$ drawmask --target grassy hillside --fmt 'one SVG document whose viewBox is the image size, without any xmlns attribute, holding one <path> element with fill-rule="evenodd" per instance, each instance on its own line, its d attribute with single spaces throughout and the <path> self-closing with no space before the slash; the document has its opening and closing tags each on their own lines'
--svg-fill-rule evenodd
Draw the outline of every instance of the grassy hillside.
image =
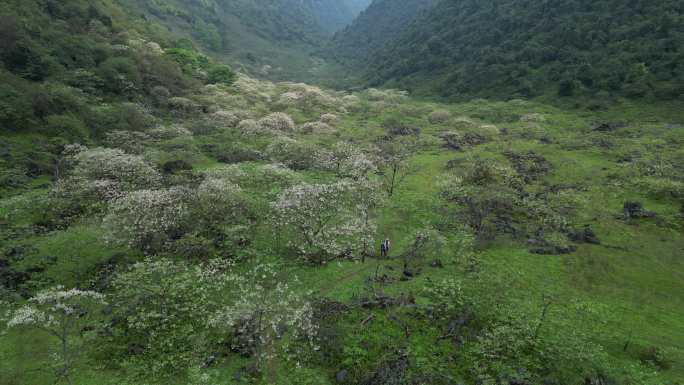
<svg viewBox="0 0 684 385">
<path fill-rule="evenodd" d="M 626 101 L 601 111 L 556 107 L 525 101 L 438 104 L 412 99 L 399 92 L 370 90 L 354 95 L 332 93 L 300 84 L 274 84 L 241 77 L 234 86 L 208 86 L 187 97 L 200 108 L 158 117 L 158 125 L 141 131 L 120 130 L 86 148 L 69 148 L 60 161 L 64 168 L 56 181 L 44 175 L 5 193 L 0 203 L 3 242 L 2 277 L 7 308 L 15 309 L 42 290 L 59 284 L 103 293 L 109 305 L 84 312 L 68 343 L 74 350 L 65 373 L 57 347 L 60 340 L 14 317 L 0 345 L 2 384 L 48 384 L 66 373 L 75 384 L 108 383 L 432 383 L 542 383 L 675 384 L 684 378 L 682 307 L 682 165 L 683 114 L 680 104 L 645 105 Z M 310 207 L 287 211 L 297 200 L 289 193 L 311 194 L 318 185 L 336 189 L 324 213 L 335 213 L 311 245 L 301 238 L 295 223 Z M 10 151 L 19 152 L 40 137 L 13 134 Z M 384 238 L 393 240 L 389 258 L 379 258 L 377 247 Z M 270 334 L 260 321 L 278 324 L 283 334 Z M 109 160 L 105 171 L 97 169 L 97 159 Z M 365 211 L 371 227 L 356 222 Z M 393 190 L 390 177 L 395 166 L 399 172 Z M 124 174 L 117 173 L 118 162 L 128 165 Z"/>
<path fill-rule="evenodd" d="M 441 2 L 407 27 L 396 28 L 379 35 L 380 47 L 373 41 L 355 40 L 362 54 L 367 49 L 375 52 L 364 76 L 369 84 L 415 90 L 424 94 L 466 99 L 473 96 L 501 98 L 538 96 L 544 94 L 567 96 L 624 96 L 633 98 L 654 97 L 665 100 L 680 98 L 683 92 L 682 47 L 684 33 L 682 19 L 683 10 L 681 2 L 668 0 L 630 3 L 608 0 L 600 1 L 541 2 L 524 0 L 460 1 L 451 0 Z M 410 9 L 414 1 L 387 1 L 375 5 L 387 4 L 386 9 L 378 12 L 392 14 L 391 4 L 395 7 Z M 347 34 L 365 36 L 367 28 L 357 22 Z M 342 56 L 354 57 L 354 53 L 342 51 Z"/>
<path fill-rule="evenodd" d="M 236 72 L 216 58 L 225 58 L 263 76 L 338 79 L 355 73 L 335 72 L 310 56 L 321 40 L 316 18 L 300 0 L 92 1 L 12 0 L 0 4 L 0 384 L 277 384 L 680 385 L 684 380 L 684 104 L 673 95 L 660 93 L 680 80 L 678 47 L 644 56 L 641 43 L 619 48 L 612 38 L 643 43 L 655 37 L 668 47 L 680 37 L 679 24 L 656 30 L 619 5 L 606 44 L 622 64 L 644 59 L 638 77 L 627 76 L 617 89 L 605 91 L 601 82 L 552 83 L 546 61 L 535 68 L 535 100 L 510 99 L 520 91 L 515 80 L 505 83 L 487 70 L 507 69 L 511 61 L 483 64 L 486 77 L 472 77 L 493 87 L 470 90 L 493 98 L 446 103 L 423 99 L 395 89 L 328 90 L 304 83 L 267 81 Z M 484 58 L 501 36 L 485 28 L 491 15 L 502 31 L 515 32 L 537 5 L 514 9 L 459 1 L 480 22 L 471 48 Z M 435 77 L 419 82 L 427 72 L 398 73 L 391 62 L 377 73 L 390 83 L 413 85 L 422 91 L 461 85 Z M 371 20 L 385 0 L 378 0 L 359 17 L 369 33 L 355 35 L 353 26 L 335 37 L 360 42 L 371 33 L 398 27 L 395 19 Z M 630 4 L 648 16 L 662 11 L 677 21 L 682 7 L 664 2 Z M 437 35 L 463 27 L 447 20 L 455 2 L 443 0 Z M 577 3 L 546 4 L 564 11 L 551 19 L 567 26 Z M 501 48 L 510 56 L 520 34 L 508 33 Z M 415 59 L 396 40 L 390 51 L 408 62 Z M 539 29 L 540 41 L 555 42 L 556 26 Z M 563 60 L 560 72 L 595 76 Z M 393 14 L 405 21 L 415 14 L 394 4 Z M 456 66 L 464 65 L 446 47 L 443 56 Z M 593 3 L 592 13 L 604 16 L 606 2 Z M 390 250 L 381 252 L 382 241 L 390 240 Z M 611 92 L 610 104 L 600 92 Z M 631 92 L 646 85 L 645 94 Z"/>
<path fill-rule="evenodd" d="M 147 17 L 178 35 L 192 37 L 207 53 L 236 67 L 259 76 L 277 79 L 304 79 L 310 76 L 309 69 L 316 66 L 316 59 L 312 54 L 322 43 L 326 31 L 322 26 L 313 4 L 294 0 L 271 0 L 258 2 L 243 0 L 180 1 L 132 0 L 122 1 L 132 8 L 144 13 Z"/>
</svg>

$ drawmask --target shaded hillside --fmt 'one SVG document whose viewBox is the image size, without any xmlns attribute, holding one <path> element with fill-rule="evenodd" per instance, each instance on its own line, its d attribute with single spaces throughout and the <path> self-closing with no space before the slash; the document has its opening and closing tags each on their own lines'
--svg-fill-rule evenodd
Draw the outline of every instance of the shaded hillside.
<svg viewBox="0 0 684 385">
<path fill-rule="evenodd" d="M 268 0 L 256 2 L 251 0 L 209 0 L 195 1 L 123 0 L 126 4 L 143 13 L 149 19 L 157 22 L 176 34 L 190 36 L 208 52 L 214 56 L 244 70 L 268 77 L 280 79 L 305 78 L 308 70 L 313 64 L 310 52 L 320 46 L 325 34 L 310 4 L 299 0 Z"/>
<path fill-rule="evenodd" d="M 316 16 L 318 22 L 323 30 L 328 33 L 333 33 L 342 29 L 351 23 L 358 14 L 366 8 L 370 2 L 369 0 L 306 0 L 302 3 L 310 7 Z"/>
<path fill-rule="evenodd" d="M 370 84 L 394 86 L 452 97 L 465 95 L 491 97 L 534 96 L 545 92 L 567 96 L 599 93 L 632 97 L 655 96 L 664 99 L 676 98 L 684 93 L 684 22 L 683 18 L 684 2 L 671 0 L 647 1 L 587 0 L 538 2 L 530 0 L 448 0 L 442 2 L 414 23 L 379 51 L 377 41 L 367 41 L 360 52 L 376 52 L 366 76 Z M 356 22 L 347 35 L 365 36 L 367 28 Z M 356 44 L 364 43 L 364 39 L 355 39 Z"/>
<path fill-rule="evenodd" d="M 438 0 L 375 0 L 371 4 L 350 26 L 339 32 L 334 36 L 328 50 L 330 56 L 349 66 L 358 66 L 373 57 L 384 47 L 401 33 L 422 11 L 431 7 Z"/>
</svg>

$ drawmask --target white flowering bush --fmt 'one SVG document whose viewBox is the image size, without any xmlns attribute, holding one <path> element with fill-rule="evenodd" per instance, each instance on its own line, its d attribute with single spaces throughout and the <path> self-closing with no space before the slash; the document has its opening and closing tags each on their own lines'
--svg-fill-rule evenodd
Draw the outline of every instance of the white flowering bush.
<svg viewBox="0 0 684 385">
<path fill-rule="evenodd" d="M 105 239 L 108 243 L 122 245 L 140 249 L 151 254 L 161 250 L 168 245 L 170 238 L 174 235 L 179 233 L 188 213 L 187 204 L 187 191 L 179 188 L 165 190 L 141 190 L 130 193 L 112 203 L 109 211 L 103 221 L 103 226 L 105 230 Z"/>
<path fill-rule="evenodd" d="M 329 125 L 334 126 L 339 123 L 340 118 L 336 114 L 327 113 L 322 115 L 321 114 L 320 121 L 322 122 Z"/>
<path fill-rule="evenodd" d="M 145 148 L 145 144 L 151 139 L 150 136 L 142 132 L 135 131 L 115 130 L 106 133 L 104 142 L 108 148 L 117 148 L 127 153 L 139 155 L 143 153 Z"/>
<path fill-rule="evenodd" d="M 368 176 L 370 174 L 378 171 L 375 161 L 369 155 L 358 148 L 358 146 L 348 142 L 339 142 L 334 145 L 330 151 L 321 152 L 319 156 L 319 162 L 322 168 L 334 171 L 338 177 L 345 177 L 357 179 Z"/>
<path fill-rule="evenodd" d="M 135 363 L 141 370 L 150 371 L 159 376 L 172 376 L 204 364 L 209 356 L 223 349 L 237 350 L 261 363 L 271 355 L 292 352 L 299 347 L 315 348 L 317 327 L 313 322 L 311 305 L 278 278 L 276 266 L 259 264 L 250 269 L 237 271 L 231 264 L 220 260 L 212 260 L 202 265 L 194 265 L 163 259 L 140 262 L 115 277 L 113 285 L 113 316 L 124 320 L 115 325 L 117 332 L 113 333 L 112 343 L 127 346 L 133 345 L 140 347 L 137 353 L 123 359 Z M 296 282 L 296 278 L 289 277 L 288 282 Z"/>
<path fill-rule="evenodd" d="M 191 137 L 193 133 L 186 128 L 180 125 L 175 124 L 173 125 L 158 127 L 154 129 L 147 132 L 150 137 L 157 140 L 168 140 L 180 137 Z"/>
<path fill-rule="evenodd" d="M 334 127 L 326 123 L 319 121 L 314 122 L 308 122 L 304 124 L 299 127 L 299 131 L 306 134 L 317 134 L 321 135 L 326 134 L 332 134 L 337 131 Z"/>
<path fill-rule="evenodd" d="M 209 355 L 210 333 L 207 320 L 222 307 L 225 290 L 229 289 L 241 278 L 225 272 L 230 266 L 217 265 L 195 266 L 184 263 L 163 259 L 139 262 L 126 271 L 117 274 L 113 281 L 112 305 L 114 317 L 124 321 L 115 324 L 111 343 L 127 347 L 132 345 L 138 347 L 138 353 L 123 359 L 131 361 L 143 371 L 150 371 L 156 375 L 167 376 L 181 373 L 187 368 L 199 364 Z"/>
<path fill-rule="evenodd" d="M 302 83 L 282 83 L 278 85 L 283 87 L 287 90 L 279 96 L 278 102 L 283 105 L 288 106 L 296 106 L 301 108 L 324 107 L 336 106 L 339 103 L 337 98 L 329 93 L 317 87 Z"/>
<path fill-rule="evenodd" d="M 355 193 L 359 192 L 358 186 L 349 181 L 343 181 L 333 184 L 301 184 L 290 188 L 282 192 L 274 205 L 276 225 L 289 229 L 291 234 L 290 246 L 294 247 L 305 261 L 323 263 L 340 256 L 345 255 L 358 257 L 366 244 L 364 237 L 371 236 L 374 231 L 370 222 L 364 217 L 363 212 L 366 208 L 362 205 L 363 200 Z"/>
<path fill-rule="evenodd" d="M 369 100 L 374 101 L 379 101 L 389 103 L 398 103 L 407 99 L 408 97 L 408 92 L 399 90 L 389 89 L 385 89 L 381 90 L 373 88 L 369 88 L 371 89 L 366 90 L 366 95 Z"/>
<path fill-rule="evenodd" d="M 285 113 L 280 112 L 276 112 L 270 114 L 263 118 L 258 121 L 259 126 L 265 131 L 284 132 L 293 132 L 296 126 L 294 122 L 290 116 Z"/>
<path fill-rule="evenodd" d="M 447 247 L 448 241 L 440 232 L 432 228 L 425 228 L 416 231 L 413 235 L 409 245 L 402 255 L 403 265 L 404 271 L 411 271 L 412 265 L 418 264 L 425 259 L 438 259 L 445 256 L 449 251 Z"/>
<path fill-rule="evenodd" d="M 342 104 L 343 107 L 349 110 L 354 110 L 358 109 L 361 103 L 361 99 L 358 96 L 354 95 L 346 95 L 341 98 Z"/>
<path fill-rule="evenodd" d="M 197 233 L 203 234 L 207 239 L 222 240 L 228 240 L 239 241 L 249 222 L 248 218 L 249 212 L 249 202 L 248 197 L 237 184 L 233 183 L 229 178 L 219 178 L 211 177 L 205 179 L 198 187 L 195 193 L 191 208 L 193 220 L 193 227 Z"/>
<path fill-rule="evenodd" d="M 275 84 L 267 81 L 261 81 L 243 74 L 238 74 L 237 80 L 233 83 L 232 87 L 236 89 L 242 95 L 252 100 L 256 100 L 271 103 L 272 95 L 275 91 Z"/>
<path fill-rule="evenodd" d="M 200 108 L 198 104 L 191 100 L 187 98 L 181 97 L 173 97 L 168 99 L 168 103 L 169 107 L 176 115 L 181 116 L 185 116 L 199 112 Z"/>
<path fill-rule="evenodd" d="M 252 119 L 246 119 L 239 122 L 237 127 L 240 132 L 245 135 L 257 135 L 263 132 L 262 131 L 261 127 L 257 121 Z"/>
<path fill-rule="evenodd" d="M 208 322 L 211 327 L 217 330 L 226 330 L 232 337 L 232 349 L 255 358 L 257 364 L 263 364 L 267 361 L 280 357 L 299 361 L 304 353 L 317 350 L 318 325 L 314 320 L 314 309 L 308 300 L 294 291 L 291 287 L 298 285 L 297 277 L 288 276 L 286 283 L 279 278 L 277 266 L 262 264 L 240 276 L 244 279 L 235 282 L 233 289 L 238 294 L 232 302 L 215 313 Z"/>
<path fill-rule="evenodd" d="M 268 158 L 275 162 L 281 163 L 295 170 L 302 170 L 311 168 L 316 165 L 318 157 L 318 151 L 314 146 L 300 142 L 291 138 L 281 136 L 274 139 L 268 146 L 265 152 Z"/>
<path fill-rule="evenodd" d="M 123 197 L 124 193 L 144 188 L 154 188 L 160 185 L 161 177 L 157 170 L 147 163 L 141 156 L 128 154 L 119 149 L 96 148 L 92 149 L 71 146 L 66 149 L 63 161 L 65 171 L 52 190 L 51 195 L 65 203 L 70 213 L 76 215 L 102 204 Z"/>
<path fill-rule="evenodd" d="M 103 294 L 92 291 L 84 291 L 77 289 L 66 289 L 60 285 L 40 292 L 30 299 L 27 304 L 11 312 L 7 324 L 7 328 L 19 328 L 32 329 L 45 332 L 59 341 L 59 347 L 55 352 L 57 375 L 58 381 L 63 380 L 70 382 L 71 373 L 74 361 L 81 346 L 85 342 L 84 331 L 96 324 L 96 311 L 106 304 Z"/>
<path fill-rule="evenodd" d="M 438 111 L 433 111 L 428 117 L 428 121 L 432 124 L 444 124 L 446 123 L 450 120 L 451 116 L 450 112 L 445 110 L 436 110 Z"/>
<path fill-rule="evenodd" d="M 302 179 L 296 172 L 282 164 L 274 163 L 275 164 L 255 165 L 229 165 L 218 167 L 205 171 L 206 178 L 214 178 L 225 179 L 240 186 L 253 190 L 260 194 L 272 195 L 278 193 L 284 188 L 290 187 L 298 182 Z"/>
<path fill-rule="evenodd" d="M 210 116 L 211 120 L 216 123 L 224 127 L 231 128 L 236 127 L 241 120 L 239 116 L 233 112 L 224 110 L 219 110 L 214 112 Z"/>
</svg>

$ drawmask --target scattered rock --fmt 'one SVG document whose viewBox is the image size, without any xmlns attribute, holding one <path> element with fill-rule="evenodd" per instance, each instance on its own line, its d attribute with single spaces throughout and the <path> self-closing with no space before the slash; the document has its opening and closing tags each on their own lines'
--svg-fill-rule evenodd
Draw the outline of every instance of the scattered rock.
<svg viewBox="0 0 684 385">
<path fill-rule="evenodd" d="M 189 171 L 193 169 L 193 166 L 188 162 L 181 159 L 169 161 L 163 164 L 162 169 L 165 174 L 175 174 L 179 172 L 185 171 Z"/>
<path fill-rule="evenodd" d="M 442 261 L 440 259 L 436 259 L 431 262 L 431 267 L 436 268 L 444 268 Z"/>
<path fill-rule="evenodd" d="M 346 369 L 341 369 L 336 375 L 336 380 L 338 383 L 342 383 L 345 382 L 345 381 L 348 376 L 348 370 Z"/>
<path fill-rule="evenodd" d="M 547 174 L 552 170 L 552 164 L 541 155 L 531 151 L 524 153 L 520 153 L 511 151 L 507 151 L 503 154 L 509 159 L 515 169 L 524 179 L 528 183 L 537 179 Z"/>
<path fill-rule="evenodd" d="M 445 142 L 445 147 L 457 151 L 461 151 L 468 147 L 472 147 L 483 144 L 487 142 L 487 138 L 482 135 L 477 133 L 469 132 L 462 134 L 458 132 L 451 131 L 444 133 L 440 136 Z"/>
<path fill-rule="evenodd" d="M 571 254 L 577 250 L 575 246 L 556 246 L 550 245 L 547 246 L 530 249 L 530 253 L 542 255 L 558 255 Z"/>
<path fill-rule="evenodd" d="M 591 227 L 587 225 L 583 229 L 575 231 L 571 231 L 567 236 L 574 242 L 579 243 L 600 244 L 600 241 Z"/>
<path fill-rule="evenodd" d="M 623 206 L 623 216 L 625 220 L 631 219 L 648 218 L 653 218 L 658 215 L 654 212 L 644 210 L 642 202 L 638 202 L 626 201 Z"/>
<path fill-rule="evenodd" d="M 610 132 L 627 126 L 627 124 L 620 122 L 595 122 L 592 126 L 592 131 L 603 132 Z"/>
</svg>

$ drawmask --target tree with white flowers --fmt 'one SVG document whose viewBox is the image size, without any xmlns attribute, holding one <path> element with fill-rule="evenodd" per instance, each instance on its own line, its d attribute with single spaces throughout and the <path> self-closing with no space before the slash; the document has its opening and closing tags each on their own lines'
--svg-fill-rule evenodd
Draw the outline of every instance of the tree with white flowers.
<svg viewBox="0 0 684 385">
<path fill-rule="evenodd" d="M 417 152 L 417 143 L 415 138 L 407 137 L 387 139 L 379 144 L 380 149 L 381 163 L 380 171 L 383 177 L 383 182 L 386 190 L 389 196 L 393 196 L 397 186 L 403 182 L 407 176 L 411 174 L 414 170 L 411 166 L 409 159 Z"/>
<path fill-rule="evenodd" d="M 291 288 L 296 282 L 296 278 L 289 277 L 286 284 L 278 275 L 279 268 L 268 264 L 258 264 L 248 269 L 237 270 L 236 266 L 224 260 L 210 260 L 202 266 L 162 259 L 141 261 L 115 277 L 113 285 L 113 316 L 120 320 L 114 327 L 110 342 L 124 346 L 137 345 L 137 353 L 125 358 L 142 370 L 151 371 L 160 376 L 169 376 L 203 365 L 211 358 L 219 344 L 250 357 L 261 363 L 272 355 L 293 352 L 299 348 L 316 349 L 317 326 L 313 321 L 313 310 L 310 303 Z"/>
<path fill-rule="evenodd" d="M 128 154 L 119 149 L 99 148 L 89 149 L 78 144 L 66 147 L 58 181 L 52 192 L 53 196 L 66 200 L 83 207 L 113 200 L 120 198 L 127 192 L 145 188 L 155 188 L 161 184 L 161 177 L 157 170 L 144 160 L 141 156 Z"/>
<path fill-rule="evenodd" d="M 133 192 L 113 202 L 110 206 L 109 212 L 102 222 L 106 233 L 105 238 L 109 243 L 123 245 L 140 249 L 151 254 L 163 249 L 174 235 L 178 233 L 189 212 L 187 203 L 189 192 L 182 188 L 174 188 L 158 190 L 142 190 Z"/>
<path fill-rule="evenodd" d="M 375 225 L 364 216 L 365 200 L 359 198 L 359 195 L 366 195 L 367 189 L 362 189 L 354 181 L 345 180 L 332 184 L 301 184 L 290 188 L 281 193 L 274 205 L 276 224 L 290 230 L 291 242 L 303 259 L 309 262 L 317 262 L 321 264 L 343 255 L 358 256 L 367 242 L 364 237 L 372 237 Z"/>
<path fill-rule="evenodd" d="M 323 168 L 334 171 L 338 177 L 345 177 L 355 179 L 364 178 L 378 170 L 376 163 L 369 155 L 358 148 L 358 146 L 348 142 L 339 142 L 334 145 L 330 151 L 321 152 L 319 155 L 320 163 Z"/>
<path fill-rule="evenodd" d="M 59 348 L 56 353 L 58 382 L 63 380 L 72 385 L 71 373 L 76 355 L 80 348 L 80 344 L 83 340 L 83 331 L 93 326 L 97 309 L 105 305 L 104 295 L 93 291 L 84 291 L 77 289 L 66 290 L 62 285 L 40 292 L 29 300 L 27 304 L 12 312 L 7 323 L 7 328 L 23 328 L 40 330 L 59 340 Z"/>
</svg>

